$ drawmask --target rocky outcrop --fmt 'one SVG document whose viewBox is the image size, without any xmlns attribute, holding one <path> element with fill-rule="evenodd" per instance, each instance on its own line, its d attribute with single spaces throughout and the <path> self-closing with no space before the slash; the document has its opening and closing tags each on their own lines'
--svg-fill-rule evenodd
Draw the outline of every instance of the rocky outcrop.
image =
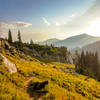
<svg viewBox="0 0 100 100">
<path fill-rule="evenodd" d="M 11 47 L 7 40 L 1 39 L 0 40 L 0 48 L 2 48 L 2 47 L 6 49 L 11 49 Z"/>
<path fill-rule="evenodd" d="M 16 65 L 9 60 L 4 56 L 1 54 L 0 55 L 2 56 L 4 64 L 5 64 L 5 68 L 6 66 L 8 70 L 10 73 L 16 73 L 17 72 L 17 68 Z"/>
<path fill-rule="evenodd" d="M 67 55 L 66 59 L 67 57 L 67 62 L 71 64 L 73 64 L 73 59 L 71 55 Z"/>
</svg>

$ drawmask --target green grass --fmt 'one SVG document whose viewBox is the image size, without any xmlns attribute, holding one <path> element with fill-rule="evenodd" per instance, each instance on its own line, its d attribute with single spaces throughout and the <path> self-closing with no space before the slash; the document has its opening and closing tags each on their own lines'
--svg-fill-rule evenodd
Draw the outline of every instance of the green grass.
<svg viewBox="0 0 100 100">
<path fill-rule="evenodd" d="M 25 60 L 24 63 L 19 56 L 16 56 L 16 57 L 10 54 L 9 55 L 5 53 L 4 54 L 8 59 L 16 64 L 18 68 L 18 73 L 12 74 L 11 74 L 8 72 L 7 72 L 6 68 L 3 63 L 0 66 L 0 100 L 29 100 L 29 95 L 26 90 L 24 86 L 24 82 L 29 78 L 29 75 L 30 73 L 34 75 L 33 81 L 32 81 L 33 83 L 37 82 L 41 82 L 47 80 L 49 80 L 48 91 L 49 91 L 46 95 L 41 97 L 42 99 L 43 100 L 100 100 L 100 82 L 99 82 L 94 79 L 78 74 L 75 73 L 75 66 L 73 65 L 63 63 L 55 62 L 51 62 L 45 63 L 34 59 L 33 57 L 34 61 Z"/>
</svg>

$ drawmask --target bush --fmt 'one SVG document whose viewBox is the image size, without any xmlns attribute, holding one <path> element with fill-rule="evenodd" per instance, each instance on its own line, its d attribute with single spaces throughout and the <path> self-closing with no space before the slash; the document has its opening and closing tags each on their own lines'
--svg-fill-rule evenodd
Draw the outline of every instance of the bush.
<svg viewBox="0 0 100 100">
<path fill-rule="evenodd" d="M 1 55 L 0 56 L 0 63 L 3 62 L 3 59 Z"/>
</svg>

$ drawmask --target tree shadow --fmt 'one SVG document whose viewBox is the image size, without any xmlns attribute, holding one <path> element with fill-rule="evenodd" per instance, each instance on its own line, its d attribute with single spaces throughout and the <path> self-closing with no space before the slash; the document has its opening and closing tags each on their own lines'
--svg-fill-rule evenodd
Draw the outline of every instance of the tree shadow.
<svg viewBox="0 0 100 100">
<path fill-rule="evenodd" d="M 34 100 L 38 100 L 38 99 L 43 97 L 44 96 L 48 93 L 48 92 L 49 91 L 44 88 L 50 83 L 48 81 L 45 81 L 41 82 L 30 82 L 27 88 L 27 91 L 32 99 L 33 96 Z"/>
</svg>

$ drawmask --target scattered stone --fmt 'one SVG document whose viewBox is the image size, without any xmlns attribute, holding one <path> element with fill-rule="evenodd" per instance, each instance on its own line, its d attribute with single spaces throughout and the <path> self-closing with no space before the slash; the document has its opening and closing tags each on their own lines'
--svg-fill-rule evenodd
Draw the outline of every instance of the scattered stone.
<svg viewBox="0 0 100 100">
<path fill-rule="evenodd" d="M 89 81 L 88 78 L 85 78 L 84 81 Z"/>
<path fill-rule="evenodd" d="M 73 68 L 69 67 L 66 67 L 66 69 L 71 70 Z"/>
<path fill-rule="evenodd" d="M 34 60 L 30 58 L 29 61 L 33 61 Z"/>
<path fill-rule="evenodd" d="M 59 64 L 57 65 L 59 66 L 63 66 L 65 65 Z"/>
<path fill-rule="evenodd" d="M 54 65 L 53 68 L 57 69 L 56 65 L 55 67 Z"/>
<path fill-rule="evenodd" d="M 21 59 L 21 62 L 25 62 L 25 59 Z"/>
<path fill-rule="evenodd" d="M 73 73 L 70 69 L 68 72 L 69 73 Z"/>
<path fill-rule="evenodd" d="M 45 64 L 41 62 L 39 63 L 44 66 L 45 66 Z"/>
<path fill-rule="evenodd" d="M 76 76 L 78 76 L 80 75 L 76 72 L 72 73 Z"/>
<path fill-rule="evenodd" d="M 35 76 L 31 73 L 28 73 L 29 78 L 30 77 L 34 77 Z"/>
</svg>

